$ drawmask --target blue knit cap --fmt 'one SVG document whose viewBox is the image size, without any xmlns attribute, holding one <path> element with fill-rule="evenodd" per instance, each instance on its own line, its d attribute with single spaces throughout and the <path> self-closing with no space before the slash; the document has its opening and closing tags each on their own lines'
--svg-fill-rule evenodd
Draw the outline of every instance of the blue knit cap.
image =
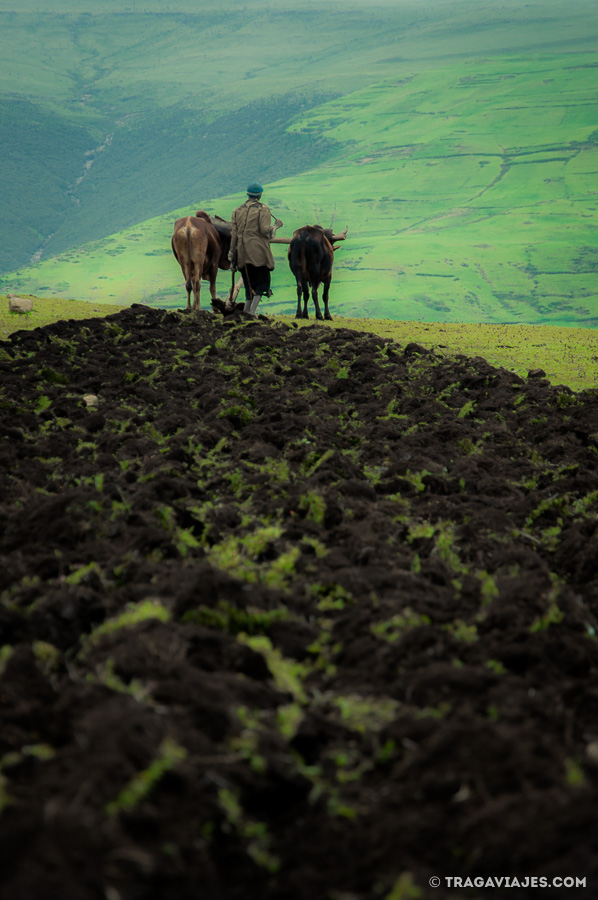
<svg viewBox="0 0 598 900">
<path fill-rule="evenodd" d="M 248 196 L 253 197 L 257 197 L 263 193 L 263 187 L 259 182 L 255 181 L 250 183 L 247 188 L 247 192 Z"/>
</svg>

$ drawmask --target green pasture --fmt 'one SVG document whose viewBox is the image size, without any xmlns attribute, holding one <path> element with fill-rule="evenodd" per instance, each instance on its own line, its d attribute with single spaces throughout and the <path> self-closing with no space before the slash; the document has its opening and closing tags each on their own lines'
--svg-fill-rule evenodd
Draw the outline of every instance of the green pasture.
<svg viewBox="0 0 598 900">
<path fill-rule="evenodd" d="M 332 297 L 333 309 L 342 316 L 473 323 L 529 323 L 592 327 L 598 325 L 598 247 L 596 240 L 598 189 L 598 133 L 591 101 L 596 69 L 595 54 L 580 52 L 459 61 L 446 68 L 416 72 L 402 79 L 388 79 L 318 107 L 296 120 L 291 129 L 302 136 L 325 135 L 330 148 L 330 160 L 304 173 L 269 184 L 264 198 L 286 224 L 280 234 L 290 235 L 296 226 L 317 221 L 350 233 L 336 254 Z M 139 301 L 160 306 L 180 306 L 186 301 L 181 275 L 169 245 L 175 216 L 202 207 L 227 217 L 244 196 L 238 193 L 173 211 L 0 279 L 3 289 L 126 303 Z M 268 306 L 273 313 L 291 313 L 296 299 L 284 245 L 273 245 L 277 267 L 273 277 L 274 295 Z M 220 294 L 229 289 L 228 274 L 220 274 Z"/>
<path fill-rule="evenodd" d="M 30 330 L 64 320 L 77 320 L 102 317 L 118 312 L 122 309 L 122 305 L 103 303 L 97 306 L 86 301 L 70 299 L 66 300 L 59 298 L 29 296 L 33 301 L 33 311 L 26 313 L 9 312 L 8 296 L 0 294 L 0 341 L 5 341 L 11 334 L 21 330 Z M 19 296 L 28 296 L 23 294 Z"/>
<path fill-rule="evenodd" d="M 335 209 L 337 225 L 351 224 L 351 245 L 339 252 L 335 279 L 354 296 L 337 290 L 344 314 L 356 314 L 363 301 L 374 303 L 377 315 L 401 318 L 440 318 L 450 321 L 527 322 L 596 324 L 598 309 L 596 222 L 598 148 L 591 94 L 595 80 L 594 55 L 561 56 L 503 58 L 497 75 L 497 61 L 470 61 L 443 70 L 418 74 L 402 85 L 385 82 L 323 106 L 295 125 L 297 129 L 317 132 L 322 129 L 343 147 L 343 159 L 272 188 L 291 208 L 300 204 L 304 191 L 317 199 L 323 215 Z"/>
</svg>

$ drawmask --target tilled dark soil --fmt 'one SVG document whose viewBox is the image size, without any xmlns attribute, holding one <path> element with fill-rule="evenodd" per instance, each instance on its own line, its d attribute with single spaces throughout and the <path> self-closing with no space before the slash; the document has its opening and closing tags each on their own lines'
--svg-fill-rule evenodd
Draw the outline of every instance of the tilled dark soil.
<svg viewBox="0 0 598 900">
<path fill-rule="evenodd" d="M 458 888 L 450 879 L 586 877 L 588 897 L 598 890 L 598 577 L 598 396 L 552 386 L 539 372 L 525 380 L 478 359 L 447 359 L 369 335 L 325 326 L 297 327 L 239 316 L 187 315 L 137 306 L 105 319 L 63 323 L 15 335 L 1 346 L 0 443 L 0 896 L 18 900 L 241 900 L 388 900 L 535 896 L 533 889 Z M 555 887 L 537 895 L 568 898 L 575 890 Z"/>
</svg>

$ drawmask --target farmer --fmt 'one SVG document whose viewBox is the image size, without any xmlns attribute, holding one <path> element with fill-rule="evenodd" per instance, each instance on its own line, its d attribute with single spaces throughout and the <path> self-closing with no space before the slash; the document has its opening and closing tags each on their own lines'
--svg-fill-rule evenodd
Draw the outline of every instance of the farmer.
<svg viewBox="0 0 598 900">
<path fill-rule="evenodd" d="M 270 240 L 284 223 L 276 218 L 273 227 L 271 223 L 272 215 L 268 206 L 260 202 L 263 189 L 261 183 L 253 182 L 247 186 L 247 201 L 232 212 L 231 248 L 229 254 L 229 259 L 235 269 L 241 272 L 245 289 L 246 300 L 244 307 L 245 312 L 254 315 L 263 295 L 269 297 L 273 294 L 270 288 L 271 271 L 276 267 L 270 247 Z"/>
</svg>

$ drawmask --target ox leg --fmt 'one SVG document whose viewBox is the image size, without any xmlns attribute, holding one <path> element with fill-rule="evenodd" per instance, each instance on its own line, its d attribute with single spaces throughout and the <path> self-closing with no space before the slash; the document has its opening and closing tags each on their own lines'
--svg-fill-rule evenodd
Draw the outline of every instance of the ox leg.
<svg viewBox="0 0 598 900">
<path fill-rule="evenodd" d="M 194 279 L 193 286 L 194 297 L 193 310 L 197 311 L 201 310 L 201 302 L 200 300 L 201 282 L 199 277 Z"/>
<path fill-rule="evenodd" d="M 329 294 L 331 279 L 329 276 L 324 283 L 323 302 L 324 300 L 324 319 L 332 321 L 332 317 L 329 311 Z"/>
<path fill-rule="evenodd" d="M 193 290 L 193 285 L 191 279 L 192 278 L 188 278 L 185 285 L 187 294 L 187 311 L 191 310 L 191 302 L 190 298 Z"/>
<path fill-rule="evenodd" d="M 302 318 L 301 302 L 302 294 L 302 284 L 298 279 L 296 283 L 297 291 L 297 308 L 295 318 L 298 319 Z"/>
<path fill-rule="evenodd" d="M 309 305 L 309 284 L 306 280 L 303 284 L 303 307 L 302 318 L 309 319 L 308 303 Z"/>
<path fill-rule="evenodd" d="M 313 285 L 312 290 L 312 298 L 314 303 L 316 314 L 316 320 L 323 320 L 323 318 L 320 307 L 318 299 L 317 287 Z"/>
</svg>

